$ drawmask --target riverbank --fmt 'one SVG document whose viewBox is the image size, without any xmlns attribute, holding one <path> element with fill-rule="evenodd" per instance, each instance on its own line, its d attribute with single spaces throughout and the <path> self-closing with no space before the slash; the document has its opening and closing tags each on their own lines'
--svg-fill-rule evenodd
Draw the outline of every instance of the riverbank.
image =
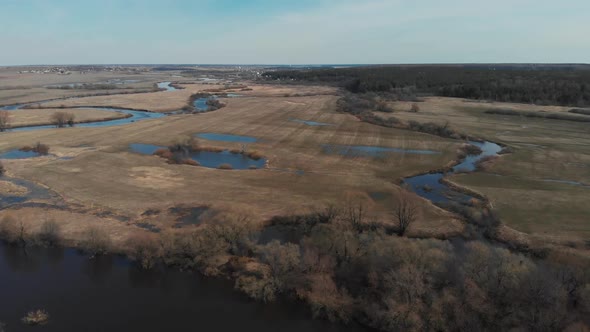
<svg viewBox="0 0 590 332">
<path fill-rule="evenodd" d="M 12 129 L 25 127 L 48 126 L 53 125 L 54 120 L 52 118 L 56 112 L 68 112 L 74 116 L 74 124 L 107 121 L 131 117 L 133 115 L 116 112 L 111 112 L 103 110 L 90 108 L 80 109 L 63 109 L 58 108 L 54 109 L 19 109 L 18 112 L 10 112 L 9 117 L 10 117 L 9 130 Z"/>
</svg>

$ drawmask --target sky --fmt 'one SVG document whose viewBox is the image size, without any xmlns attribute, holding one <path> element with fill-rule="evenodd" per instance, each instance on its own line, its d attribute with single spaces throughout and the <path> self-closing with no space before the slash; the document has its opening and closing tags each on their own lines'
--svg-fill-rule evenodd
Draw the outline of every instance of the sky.
<svg viewBox="0 0 590 332">
<path fill-rule="evenodd" d="M 0 0 L 0 65 L 67 64 L 364 64 L 409 63 L 590 63 L 590 0 L 485 0 L 299 0 L 295 1 L 271 0 Z"/>
</svg>

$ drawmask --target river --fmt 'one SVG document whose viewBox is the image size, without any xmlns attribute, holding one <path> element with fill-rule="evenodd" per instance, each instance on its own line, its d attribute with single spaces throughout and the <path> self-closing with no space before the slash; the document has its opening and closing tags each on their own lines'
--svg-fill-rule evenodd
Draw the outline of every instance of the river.
<svg viewBox="0 0 590 332">
<path fill-rule="evenodd" d="M 116 256 L 104 256 L 91 259 L 73 249 L 41 248 L 27 248 L 27 254 L 20 248 L 0 242 L 0 320 L 6 324 L 6 331 L 11 332 L 36 330 L 43 331 L 140 331 L 144 332 L 181 331 L 249 331 L 264 332 L 279 331 L 356 332 L 365 330 L 359 327 L 343 326 L 312 319 L 310 314 L 302 304 L 284 302 L 265 304 L 252 301 L 234 290 L 232 282 L 214 278 L 205 278 L 197 274 L 162 268 L 151 271 L 141 270 L 124 258 Z M 28 327 L 19 321 L 29 310 L 44 309 L 50 314 L 49 323 L 42 327 Z"/>
</svg>

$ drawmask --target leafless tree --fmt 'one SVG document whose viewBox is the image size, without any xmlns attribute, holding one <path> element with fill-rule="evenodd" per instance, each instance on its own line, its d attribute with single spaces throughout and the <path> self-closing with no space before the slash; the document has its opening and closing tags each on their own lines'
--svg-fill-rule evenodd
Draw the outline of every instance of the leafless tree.
<svg viewBox="0 0 590 332">
<path fill-rule="evenodd" d="M 405 191 L 401 191 L 394 208 L 393 213 L 394 217 L 397 222 L 398 226 L 398 236 L 404 236 L 407 231 L 411 225 L 415 222 L 418 217 L 418 208 L 412 199 L 411 194 Z"/>
<path fill-rule="evenodd" d="M 62 128 L 66 126 L 66 125 L 73 126 L 74 126 L 75 122 L 74 121 L 75 117 L 74 114 L 65 112 L 57 112 L 52 115 L 51 119 L 53 123 L 57 126 L 55 127 Z"/>
<path fill-rule="evenodd" d="M 0 111 L 0 132 L 2 132 L 10 128 L 11 117 L 8 111 Z"/>
<path fill-rule="evenodd" d="M 367 207 L 365 203 L 362 199 L 349 197 L 346 201 L 343 211 L 345 221 L 349 223 L 355 230 L 360 232 L 362 230 L 362 226 L 367 213 Z"/>
</svg>

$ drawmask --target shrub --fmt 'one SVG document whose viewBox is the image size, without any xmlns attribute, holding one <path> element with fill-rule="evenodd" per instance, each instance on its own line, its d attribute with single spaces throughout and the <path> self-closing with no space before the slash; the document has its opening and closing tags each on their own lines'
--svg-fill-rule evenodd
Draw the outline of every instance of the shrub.
<svg viewBox="0 0 590 332">
<path fill-rule="evenodd" d="M 0 162 L 0 177 L 4 175 L 6 173 L 6 169 L 1 161 Z"/>
<path fill-rule="evenodd" d="M 5 240 L 10 243 L 14 244 L 27 245 L 27 234 L 26 229 L 24 223 L 20 220 L 16 220 L 12 215 L 6 215 L 0 222 L 0 236 Z"/>
<path fill-rule="evenodd" d="M 170 152 L 175 153 L 181 153 L 188 154 L 192 152 L 200 151 L 200 144 L 194 137 L 186 136 L 184 137 L 180 137 L 175 140 L 168 148 Z"/>
<path fill-rule="evenodd" d="M 22 318 L 23 323 L 27 324 L 28 325 L 43 325 L 47 323 L 49 319 L 49 314 L 44 310 L 35 310 L 28 312 L 26 316 Z"/>
<path fill-rule="evenodd" d="M 218 169 L 227 170 L 232 170 L 233 168 L 231 164 L 229 164 L 225 163 L 220 165 L 219 164 Z"/>
<path fill-rule="evenodd" d="M 417 103 L 413 103 L 410 108 L 410 112 L 419 112 L 420 110 L 420 108 L 418 104 Z"/>
<path fill-rule="evenodd" d="M 35 146 L 33 146 L 32 151 L 33 151 L 42 155 L 46 155 L 49 153 L 49 149 L 50 149 L 48 145 L 37 142 Z"/>
<path fill-rule="evenodd" d="M 2 132 L 10 128 L 10 124 L 11 120 L 10 115 L 8 111 L 0 111 L 0 132 Z"/>
<path fill-rule="evenodd" d="M 130 258 L 138 262 L 142 268 L 147 269 L 151 269 L 155 264 L 160 256 L 159 244 L 158 243 L 153 235 L 144 233 L 142 234 L 136 234 L 132 237 L 128 239 L 127 244 L 130 250 L 129 254 Z"/>
<path fill-rule="evenodd" d="M 480 159 L 476 162 L 476 169 L 479 171 L 484 171 L 488 169 L 498 157 L 499 156 L 491 155 L 489 156 L 487 156 Z"/>
<path fill-rule="evenodd" d="M 259 160 L 263 158 L 263 155 L 257 151 L 253 151 L 245 153 L 246 156 L 254 160 Z"/>
<path fill-rule="evenodd" d="M 192 159 L 188 158 L 183 161 L 183 164 L 193 166 L 200 166 L 200 163 Z"/>
<path fill-rule="evenodd" d="M 199 151 L 207 152 L 211 152 L 218 153 L 224 151 L 224 149 L 223 148 L 213 147 L 201 147 Z"/>
<path fill-rule="evenodd" d="M 465 144 L 461 146 L 460 151 L 461 149 L 461 154 L 468 155 L 478 155 L 482 153 L 483 151 L 478 146 L 471 144 Z"/>
<path fill-rule="evenodd" d="M 93 256 L 100 254 L 106 254 L 110 250 L 111 244 L 111 240 L 108 234 L 103 230 L 99 228 L 95 227 L 91 227 L 85 231 L 82 235 L 82 240 L 80 244 L 83 249 Z"/>
<path fill-rule="evenodd" d="M 165 148 L 159 148 L 161 149 L 157 149 L 153 154 L 162 158 L 169 159 L 172 157 L 172 153 L 169 149 Z"/>
<path fill-rule="evenodd" d="M 53 246 L 58 245 L 61 240 L 61 232 L 59 224 L 53 220 L 47 220 L 42 224 L 39 232 L 37 236 L 41 244 L 48 246 Z"/>
<path fill-rule="evenodd" d="M 72 126 L 75 124 L 74 119 L 75 119 L 75 115 L 71 113 L 65 112 L 57 112 L 52 115 L 51 119 L 53 124 L 57 126 L 55 127 L 61 128 L 65 127 L 67 125 Z"/>
</svg>

